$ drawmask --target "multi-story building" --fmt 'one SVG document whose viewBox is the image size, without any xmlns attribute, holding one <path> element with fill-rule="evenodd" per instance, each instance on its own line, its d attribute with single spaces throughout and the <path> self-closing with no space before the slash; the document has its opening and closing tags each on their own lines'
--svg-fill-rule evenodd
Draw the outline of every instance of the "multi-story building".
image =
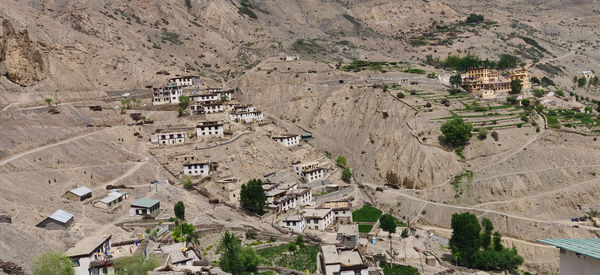
<svg viewBox="0 0 600 275">
<path fill-rule="evenodd" d="M 304 217 L 306 221 L 306 224 L 309 229 L 319 230 L 323 230 L 329 227 L 334 221 L 333 214 L 331 209 L 317 208 L 309 208 L 304 210 Z"/>
<path fill-rule="evenodd" d="M 75 246 L 68 249 L 64 254 L 72 260 L 75 271 L 75 275 L 85 275 L 116 274 L 112 265 L 111 245 L 110 243 L 111 235 L 105 236 L 95 236 L 87 237 L 78 242 Z M 95 262 L 101 262 L 105 263 L 103 265 L 99 266 L 92 264 Z"/>
<path fill-rule="evenodd" d="M 185 141 L 187 133 L 186 131 L 177 131 L 167 130 L 164 132 L 160 132 L 155 134 L 151 136 L 151 141 L 152 143 L 156 143 L 160 145 L 168 145 L 181 144 L 185 143 Z"/>
<path fill-rule="evenodd" d="M 276 141 L 286 147 L 289 147 L 299 145 L 300 140 L 300 136 L 295 134 L 287 134 L 285 135 L 277 136 L 273 136 L 272 139 Z"/>
<path fill-rule="evenodd" d="M 208 136 L 212 136 L 223 137 L 224 135 L 224 125 L 222 122 L 214 121 L 206 121 L 202 122 L 199 122 L 196 127 L 196 135 L 199 137 Z"/>
<path fill-rule="evenodd" d="M 182 89 L 175 85 L 171 85 L 164 87 L 157 87 L 153 88 L 152 100 L 152 104 L 155 105 L 168 104 L 179 103 L 179 98 L 183 93 Z"/>
<path fill-rule="evenodd" d="M 325 275 L 369 275 L 368 266 L 362 256 L 356 249 L 337 248 L 333 245 L 323 245 L 322 247 L 321 260 L 321 272 Z"/>
<path fill-rule="evenodd" d="M 525 69 L 518 69 L 508 72 L 508 76 L 505 77 L 501 75 L 496 71 L 491 70 L 488 68 L 475 68 L 467 70 L 466 75 L 463 79 L 462 86 L 467 91 L 483 97 L 495 97 L 500 93 L 509 92 L 511 89 L 511 81 L 517 79 L 522 81 L 523 89 L 527 89 L 531 88 L 530 77 L 528 71 Z"/>
<path fill-rule="evenodd" d="M 350 219 L 351 217 L 351 203 L 347 200 L 341 200 L 337 201 L 329 201 L 325 202 L 322 204 L 322 208 L 327 208 L 332 209 L 334 216 L 335 220 L 342 219 Z"/>
<path fill-rule="evenodd" d="M 220 101 L 209 101 L 201 103 L 201 107 L 202 107 L 205 114 L 209 114 L 214 113 L 224 112 L 224 107 L 222 102 Z"/>
<path fill-rule="evenodd" d="M 202 81 L 201 83 L 199 76 L 177 76 L 177 77 L 169 79 L 169 84 L 174 85 L 178 87 L 195 86 L 202 85 Z"/>
<path fill-rule="evenodd" d="M 202 163 L 198 162 L 189 162 L 191 163 L 187 163 L 183 164 L 183 173 L 184 175 L 197 176 L 204 176 L 204 177 L 208 176 L 211 170 L 211 163 L 207 162 Z"/>
<path fill-rule="evenodd" d="M 291 215 L 287 217 L 282 221 L 281 226 L 285 228 L 289 228 L 292 232 L 297 233 L 301 233 L 304 231 L 305 227 L 305 221 L 303 216 L 301 215 Z"/>
</svg>

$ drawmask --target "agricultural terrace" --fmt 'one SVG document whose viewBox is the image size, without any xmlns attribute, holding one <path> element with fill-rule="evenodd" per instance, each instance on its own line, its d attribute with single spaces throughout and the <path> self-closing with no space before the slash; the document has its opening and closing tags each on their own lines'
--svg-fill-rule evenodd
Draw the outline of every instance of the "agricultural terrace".
<svg viewBox="0 0 600 275">
<path fill-rule="evenodd" d="M 284 244 L 276 246 L 257 250 L 257 254 L 261 257 L 262 264 L 269 266 L 279 266 L 303 272 L 309 271 L 311 273 L 315 273 L 317 269 L 317 255 L 320 251 L 320 246 L 314 245 L 299 245 Z M 294 249 L 290 249 L 290 245 L 294 247 Z"/>
<path fill-rule="evenodd" d="M 369 233 L 372 229 L 374 225 L 382 214 L 382 211 L 376 208 L 369 205 L 364 205 L 362 208 L 357 210 L 352 213 L 353 222 L 358 223 L 359 231 L 361 233 Z"/>
</svg>

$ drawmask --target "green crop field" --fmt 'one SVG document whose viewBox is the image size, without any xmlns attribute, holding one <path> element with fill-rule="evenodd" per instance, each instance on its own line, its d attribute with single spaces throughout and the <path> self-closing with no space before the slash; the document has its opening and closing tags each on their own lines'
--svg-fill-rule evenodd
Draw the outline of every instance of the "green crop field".
<svg viewBox="0 0 600 275">
<path fill-rule="evenodd" d="M 368 205 L 364 205 L 361 209 L 357 210 L 352 213 L 352 217 L 354 222 L 376 222 L 382 214 L 382 211 L 378 209 Z"/>
</svg>

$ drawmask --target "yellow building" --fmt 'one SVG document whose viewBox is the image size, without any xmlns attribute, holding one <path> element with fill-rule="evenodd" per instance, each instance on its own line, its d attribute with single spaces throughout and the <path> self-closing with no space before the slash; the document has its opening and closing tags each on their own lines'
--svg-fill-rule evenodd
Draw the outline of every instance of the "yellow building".
<svg viewBox="0 0 600 275">
<path fill-rule="evenodd" d="M 488 68 L 476 68 L 467 70 L 466 75 L 463 79 L 462 87 L 466 90 L 479 96 L 489 98 L 494 97 L 503 92 L 509 92 L 511 88 L 510 84 L 513 79 L 518 79 L 522 81 L 523 87 L 525 89 L 531 88 L 531 84 L 529 78 L 529 72 L 525 69 L 518 69 L 514 71 L 511 71 L 507 77 L 502 77 L 497 71 L 493 71 Z"/>
</svg>

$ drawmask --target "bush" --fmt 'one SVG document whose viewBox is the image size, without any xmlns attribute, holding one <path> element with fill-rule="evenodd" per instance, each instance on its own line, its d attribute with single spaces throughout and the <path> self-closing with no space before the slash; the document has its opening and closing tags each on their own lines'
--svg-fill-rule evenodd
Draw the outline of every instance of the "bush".
<svg viewBox="0 0 600 275">
<path fill-rule="evenodd" d="M 163 30 L 161 34 L 161 41 L 168 41 L 176 45 L 180 45 L 184 43 L 183 42 L 179 40 L 179 34 L 172 32 L 166 31 L 168 30 Z"/>
<path fill-rule="evenodd" d="M 474 13 L 471 13 L 467 18 L 465 22 L 469 24 L 474 23 L 482 22 L 484 21 L 484 17 L 483 15 L 479 15 Z"/>
<path fill-rule="evenodd" d="M 348 182 L 350 182 L 351 179 L 353 174 L 352 173 L 348 168 L 344 168 L 342 171 L 342 176 L 341 176 L 343 181 Z"/>
<path fill-rule="evenodd" d="M 399 91 L 396 95 L 397 98 L 401 99 L 405 98 L 405 97 L 404 93 L 400 92 Z"/>
<path fill-rule="evenodd" d="M 525 98 L 526 99 L 522 99 L 521 101 L 521 105 L 526 108 L 530 107 L 530 100 Z"/>
<path fill-rule="evenodd" d="M 499 135 L 498 132 L 494 131 L 491 133 L 492 138 L 496 141 L 500 140 L 499 139 Z"/>
<path fill-rule="evenodd" d="M 456 147 L 464 146 L 472 135 L 471 132 L 473 128 L 472 124 L 464 122 L 462 118 L 458 118 L 458 117 L 446 122 L 441 126 L 441 130 L 444 136 L 444 140 L 451 146 Z"/>
<path fill-rule="evenodd" d="M 461 93 L 461 90 L 456 88 L 451 88 L 453 89 L 449 89 L 448 91 L 450 95 L 455 95 Z"/>
<path fill-rule="evenodd" d="M 481 140 L 483 140 L 487 138 L 488 130 L 485 128 L 480 128 L 478 131 L 478 138 Z"/>
<path fill-rule="evenodd" d="M 345 167 L 347 165 L 347 161 L 345 157 L 341 155 L 336 158 L 336 164 L 342 167 Z"/>
<path fill-rule="evenodd" d="M 33 274 L 36 275 L 70 275 L 75 274 L 73 263 L 70 258 L 59 252 L 47 252 L 36 256 L 32 264 Z"/>
<path fill-rule="evenodd" d="M 406 265 L 402 265 L 394 264 L 390 266 L 389 264 L 381 263 L 380 266 L 383 270 L 384 275 L 419 275 L 418 269 L 414 267 Z"/>
</svg>

